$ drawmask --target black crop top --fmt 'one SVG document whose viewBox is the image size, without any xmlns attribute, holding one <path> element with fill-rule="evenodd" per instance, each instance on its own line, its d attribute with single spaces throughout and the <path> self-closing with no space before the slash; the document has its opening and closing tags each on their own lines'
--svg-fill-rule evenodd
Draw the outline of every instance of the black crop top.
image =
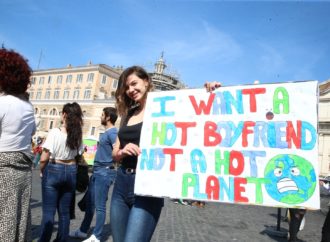
<svg viewBox="0 0 330 242">
<path fill-rule="evenodd" d="M 126 144 L 131 143 L 135 143 L 133 144 L 139 145 L 141 132 L 143 122 L 132 125 L 129 125 L 125 124 L 119 129 L 118 136 L 120 143 L 120 149 L 124 148 Z M 125 168 L 134 168 L 135 170 L 137 163 L 137 156 L 127 156 L 123 158 L 122 162 L 122 166 Z"/>
</svg>

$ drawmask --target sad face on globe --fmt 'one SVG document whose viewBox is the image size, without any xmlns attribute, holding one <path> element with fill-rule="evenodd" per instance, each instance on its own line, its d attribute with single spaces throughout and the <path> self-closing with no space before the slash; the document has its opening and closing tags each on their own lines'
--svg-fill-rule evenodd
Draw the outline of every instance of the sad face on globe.
<svg viewBox="0 0 330 242">
<path fill-rule="evenodd" d="M 315 171 L 311 163 L 305 159 L 299 156 L 295 155 L 282 154 L 274 157 L 269 161 L 266 167 L 264 172 L 265 178 L 267 178 L 271 181 L 265 185 L 267 192 L 271 197 L 277 201 L 288 204 L 298 204 L 307 201 L 313 194 L 315 190 L 316 184 L 316 176 Z"/>
</svg>

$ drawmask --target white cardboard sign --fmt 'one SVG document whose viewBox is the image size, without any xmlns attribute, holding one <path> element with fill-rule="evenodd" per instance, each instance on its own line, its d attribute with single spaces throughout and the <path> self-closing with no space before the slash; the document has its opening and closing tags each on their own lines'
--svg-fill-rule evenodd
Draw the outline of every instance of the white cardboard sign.
<svg viewBox="0 0 330 242">
<path fill-rule="evenodd" d="M 140 195 L 233 203 L 250 204 L 280 207 L 299 207 L 319 210 L 320 205 L 318 177 L 318 146 L 317 123 L 318 87 L 317 81 L 222 87 L 209 94 L 203 89 L 190 89 L 174 91 L 152 92 L 148 95 L 140 142 L 141 154 L 138 160 L 135 188 L 135 193 Z"/>
</svg>

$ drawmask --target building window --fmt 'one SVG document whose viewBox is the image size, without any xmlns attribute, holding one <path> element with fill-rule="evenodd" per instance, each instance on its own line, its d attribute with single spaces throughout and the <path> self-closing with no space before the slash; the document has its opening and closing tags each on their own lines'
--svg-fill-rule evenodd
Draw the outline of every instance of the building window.
<svg viewBox="0 0 330 242">
<path fill-rule="evenodd" d="M 47 90 L 45 94 L 45 99 L 50 99 L 50 90 Z"/>
<path fill-rule="evenodd" d="M 36 98 L 34 99 L 38 100 L 41 99 L 41 91 L 37 91 Z"/>
<path fill-rule="evenodd" d="M 107 80 L 107 76 L 105 75 L 102 76 L 101 84 L 104 85 L 106 84 Z"/>
<path fill-rule="evenodd" d="M 62 81 L 63 77 L 64 76 L 60 75 L 58 76 L 57 77 L 57 84 L 62 84 Z"/>
<path fill-rule="evenodd" d="M 79 99 L 79 90 L 77 89 L 75 89 L 73 93 L 73 99 Z"/>
<path fill-rule="evenodd" d="M 54 99 L 59 99 L 59 95 L 60 91 L 59 90 L 55 90 L 54 93 Z"/>
<path fill-rule="evenodd" d="M 42 84 L 40 85 L 44 84 L 44 77 L 40 77 L 39 80 L 39 84 Z"/>
<path fill-rule="evenodd" d="M 52 129 L 53 128 L 53 124 L 54 122 L 55 121 L 51 120 L 49 125 L 49 129 Z"/>
<path fill-rule="evenodd" d="M 84 93 L 84 99 L 90 99 L 91 93 L 91 89 L 86 89 Z"/>
<path fill-rule="evenodd" d="M 94 73 L 89 73 L 87 78 L 87 82 L 93 82 L 94 77 Z"/>
<path fill-rule="evenodd" d="M 95 135 L 95 127 L 92 127 L 91 129 L 91 133 L 89 134 L 94 135 Z"/>
<path fill-rule="evenodd" d="M 35 114 L 38 114 L 39 113 L 39 109 L 37 108 L 35 108 L 34 111 Z"/>
<path fill-rule="evenodd" d="M 32 77 L 31 80 L 31 85 L 34 85 L 36 82 L 36 77 Z"/>
<path fill-rule="evenodd" d="M 51 108 L 49 115 L 54 116 L 58 115 L 58 113 L 56 109 L 54 107 L 52 110 Z"/>
<path fill-rule="evenodd" d="M 112 87 L 113 89 L 117 89 L 118 84 L 118 80 L 114 79 L 112 83 Z"/>
<path fill-rule="evenodd" d="M 47 82 L 48 84 L 52 84 L 52 76 L 48 76 L 48 81 Z"/>
<path fill-rule="evenodd" d="M 29 99 L 33 99 L 34 93 L 35 92 L 31 91 L 29 93 Z"/>
<path fill-rule="evenodd" d="M 42 129 L 44 125 L 45 122 L 42 118 L 40 121 L 39 128 Z"/>
<path fill-rule="evenodd" d="M 63 95 L 63 99 L 69 99 L 69 92 L 70 94 L 69 90 L 64 90 Z"/>
<path fill-rule="evenodd" d="M 319 130 L 325 130 L 323 131 L 327 130 L 330 130 L 330 124 L 328 123 L 319 122 Z"/>
<path fill-rule="evenodd" d="M 78 74 L 77 76 L 76 83 L 82 83 L 83 78 L 83 74 Z"/>
<path fill-rule="evenodd" d="M 71 83 L 72 81 L 72 75 L 67 75 L 66 82 L 67 83 Z"/>
</svg>

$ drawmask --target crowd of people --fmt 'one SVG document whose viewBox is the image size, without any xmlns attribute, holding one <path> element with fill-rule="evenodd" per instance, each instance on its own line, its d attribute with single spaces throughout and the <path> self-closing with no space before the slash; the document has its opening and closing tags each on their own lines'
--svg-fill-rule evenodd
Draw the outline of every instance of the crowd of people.
<svg viewBox="0 0 330 242">
<path fill-rule="evenodd" d="M 133 66 L 124 70 L 120 76 L 117 90 L 115 94 L 116 100 L 116 108 L 108 107 L 104 108 L 100 120 L 106 131 L 100 136 L 91 177 L 87 190 L 81 203 L 85 209 L 85 215 L 80 227 L 70 232 L 70 217 L 75 196 L 77 168 L 77 156 L 81 156 L 84 150 L 82 138 L 83 113 L 79 104 L 75 102 L 64 104 L 61 115 L 61 126 L 50 130 L 46 138 L 38 140 L 36 145 L 32 150 L 31 141 L 36 130 L 33 105 L 28 101 L 27 89 L 30 83 L 31 69 L 24 57 L 14 51 L 3 48 L 0 51 L 0 186 L 0 241 L 31 241 L 31 213 L 30 202 L 32 186 L 32 166 L 37 167 L 40 162 L 40 175 L 42 187 L 42 218 L 39 242 L 50 241 L 52 236 L 56 210 L 59 216 L 57 233 L 55 241 L 67 241 L 69 236 L 82 239 L 86 242 L 96 242 L 101 240 L 106 214 L 106 204 L 110 186 L 114 183 L 113 193 L 111 198 L 110 217 L 113 242 L 150 241 L 158 222 L 164 203 L 164 198 L 140 196 L 134 194 L 134 184 L 138 157 L 141 152 L 139 145 L 147 95 L 153 87 L 151 79 L 146 71 L 138 66 Z M 299 209 L 290 209 L 291 215 L 291 220 L 289 228 L 289 241 L 297 241 L 297 235 L 305 210 Z M 322 241 L 330 241 L 330 216 L 328 212 L 322 231 Z M 205 89 L 210 92 L 221 86 L 220 82 L 206 82 Z M 94 213 L 96 213 L 95 225 L 90 237 L 88 235 Z M 118 115 L 122 118 L 118 131 L 115 125 Z M 205 203 L 194 201 L 202 207 Z"/>
</svg>

